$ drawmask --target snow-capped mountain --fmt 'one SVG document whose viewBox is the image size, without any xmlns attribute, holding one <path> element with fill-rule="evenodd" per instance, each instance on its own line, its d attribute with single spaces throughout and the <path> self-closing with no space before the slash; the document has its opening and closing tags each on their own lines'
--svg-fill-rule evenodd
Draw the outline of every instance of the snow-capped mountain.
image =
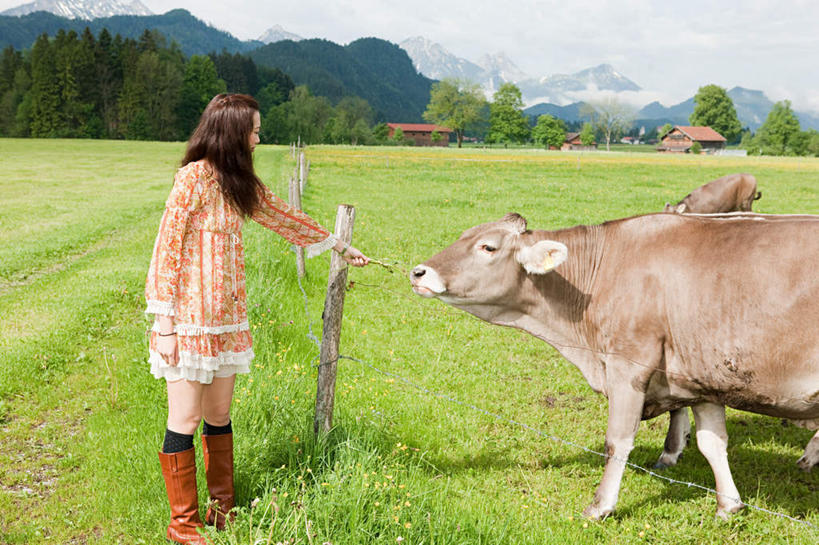
<svg viewBox="0 0 819 545">
<path fill-rule="evenodd" d="M 265 31 L 262 35 L 257 38 L 257 40 L 267 44 L 285 40 L 299 41 L 303 39 L 303 37 L 285 30 L 282 26 L 277 24 Z"/>
<path fill-rule="evenodd" d="M 11 15 L 16 16 L 25 15 L 37 11 L 46 11 L 62 17 L 73 19 L 84 19 L 89 20 L 101 17 L 108 17 L 116 15 L 150 15 L 154 14 L 138 0 L 36 0 L 33 2 L 25 4 L 0 12 L 0 15 Z"/>
<path fill-rule="evenodd" d="M 479 59 L 478 63 L 484 70 L 481 83 L 489 97 L 504 83 L 509 82 L 518 82 L 530 79 L 529 76 L 519 69 L 502 51 L 491 55 L 486 53 Z"/>
<path fill-rule="evenodd" d="M 449 52 L 439 44 L 435 43 L 421 36 L 407 39 L 398 45 L 407 52 L 417 71 L 430 78 L 438 80 L 448 78 L 465 79 L 479 83 L 483 78 L 484 69 L 480 66 L 465 59 L 460 58 Z"/>
<path fill-rule="evenodd" d="M 419 72 L 433 79 L 454 78 L 467 79 L 481 85 L 488 98 L 505 82 L 513 82 L 520 88 L 525 104 L 547 102 L 563 105 L 575 102 L 585 93 L 599 91 L 640 91 L 640 86 L 616 71 L 612 66 L 605 64 L 583 70 L 574 74 L 559 74 L 534 78 L 521 71 L 505 54 L 484 55 L 476 64 L 468 60 L 455 56 L 440 45 L 422 37 L 414 37 L 399 44 L 408 54 Z"/>
<path fill-rule="evenodd" d="M 517 82 L 527 103 L 548 102 L 561 105 L 565 105 L 576 101 L 582 98 L 588 98 L 587 94 L 602 91 L 622 92 L 627 91 L 640 91 L 641 87 L 626 77 L 617 72 L 611 65 L 603 64 L 572 74 L 557 74 L 535 80 L 529 80 Z"/>
</svg>

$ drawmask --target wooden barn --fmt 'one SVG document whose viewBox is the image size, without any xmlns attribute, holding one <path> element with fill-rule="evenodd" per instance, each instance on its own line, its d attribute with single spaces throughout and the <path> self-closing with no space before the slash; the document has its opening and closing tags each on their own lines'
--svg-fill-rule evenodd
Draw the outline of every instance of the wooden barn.
<svg viewBox="0 0 819 545">
<path fill-rule="evenodd" d="M 449 144 L 449 137 L 452 130 L 448 128 L 432 124 L 393 123 L 388 123 L 389 132 L 388 137 L 393 139 L 396 129 L 400 128 L 405 139 L 413 140 L 416 146 L 434 146 L 447 147 Z M 432 137 L 434 131 L 440 135 L 440 139 L 436 142 Z"/>
<path fill-rule="evenodd" d="M 592 151 L 597 149 L 597 145 L 596 143 L 586 146 L 581 142 L 580 133 L 578 132 L 570 132 L 566 134 L 564 142 L 561 147 L 561 151 L 567 151 L 571 150 L 582 151 Z"/>
<path fill-rule="evenodd" d="M 702 149 L 702 153 L 712 154 L 724 149 L 726 144 L 726 139 L 721 135 L 710 127 L 696 126 L 674 126 L 662 139 L 662 144 L 656 149 L 661 152 L 672 152 L 687 153 L 695 142 L 699 142 Z"/>
</svg>

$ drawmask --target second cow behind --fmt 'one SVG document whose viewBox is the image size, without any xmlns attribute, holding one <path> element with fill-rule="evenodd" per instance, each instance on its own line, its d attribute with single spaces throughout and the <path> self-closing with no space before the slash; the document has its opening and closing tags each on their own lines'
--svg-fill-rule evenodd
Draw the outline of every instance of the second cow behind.
<svg viewBox="0 0 819 545">
<path fill-rule="evenodd" d="M 696 213 L 707 214 L 740 211 L 746 212 L 751 211 L 753 201 L 761 198 L 761 192 L 757 192 L 757 182 L 753 175 L 745 173 L 738 173 L 724 176 L 708 183 L 696 189 L 675 205 L 666 204 L 664 211 L 676 213 Z"/>
</svg>

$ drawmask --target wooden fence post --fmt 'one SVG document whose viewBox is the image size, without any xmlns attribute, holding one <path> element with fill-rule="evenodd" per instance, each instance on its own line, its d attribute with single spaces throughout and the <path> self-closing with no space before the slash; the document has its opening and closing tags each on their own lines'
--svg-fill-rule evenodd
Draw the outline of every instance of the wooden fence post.
<svg viewBox="0 0 819 545">
<path fill-rule="evenodd" d="M 300 210 L 301 210 L 301 194 L 299 185 L 295 178 L 291 176 L 289 184 L 289 200 L 290 204 Z M 305 275 L 305 265 L 304 248 L 296 245 L 296 257 L 297 273 L 299 278 L 303 278 Z"/>
<path fill-rule="evenodd" d="M 316 404 L 314 423 L 314 433 L 329 432 L 332 425 L 336 378 L 345 291 L 347 282 L 347 264 L 337 252 L 332 253 L 323 317 L 323 330 L 319 361 Z M 354 206 L 341 204 L 338 208 L 335 227 L 335 235 L 347 244 L 351 244 L 355 211 Z"/>
<path fill-rule="evenodd" d="M 303 192 L 307 182 L 306 162 L 305 157 L 305 153 L 301 152 L 299 155 L 299 161 L 298 166 L 300 191 Z"/>
</svg>

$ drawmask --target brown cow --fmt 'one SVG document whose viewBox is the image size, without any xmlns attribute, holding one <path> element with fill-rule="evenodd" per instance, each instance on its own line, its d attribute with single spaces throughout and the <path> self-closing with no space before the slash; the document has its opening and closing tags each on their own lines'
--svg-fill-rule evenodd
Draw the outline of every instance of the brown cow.
<svg viewBox="0 0 819 545">
<path fill-rule="evenodd" d="M 528 231 L 523 217 L 510 213 L 501 220 L 466 230 L 456 242 L 410 272 L 414 292 L 425 297 L 434 297 L 491 323 L 522 329 L 554 346 L 561 354 L 578 367 L 594 391 L 605 394 L 609 404 L 605 472 L 592 502 L 583 513 L 593 519 L 608 516 L 616 507 L 623 471 L 641 420 L 690 405 L 694 413 L 697 445 L 715 472 L 718 516 L 726 517 L 743 507 L 728 465 L 724 406 L 795 420 L 815 430 L 819 424 L 819 279 L 814 270 L 819 258 L 819 217 L 747 215 L 698 216 L 655 214 L 555 231 Z M 806 470 L 819 462 L 819 432 L 808 445 L 798 464 Z"/>
<path fill-rule="evenodd" d="M 707 183 L 696 189 L 675 205 L 666 204 L 663 212 L 712 214 L 739 211 L 751 212 L 753 201 L 761 198 L 761 192 L 757 192 L 757 182 L 753 175 L 745 173 L 738 173 L 724 176 Z"/>
</svg>

